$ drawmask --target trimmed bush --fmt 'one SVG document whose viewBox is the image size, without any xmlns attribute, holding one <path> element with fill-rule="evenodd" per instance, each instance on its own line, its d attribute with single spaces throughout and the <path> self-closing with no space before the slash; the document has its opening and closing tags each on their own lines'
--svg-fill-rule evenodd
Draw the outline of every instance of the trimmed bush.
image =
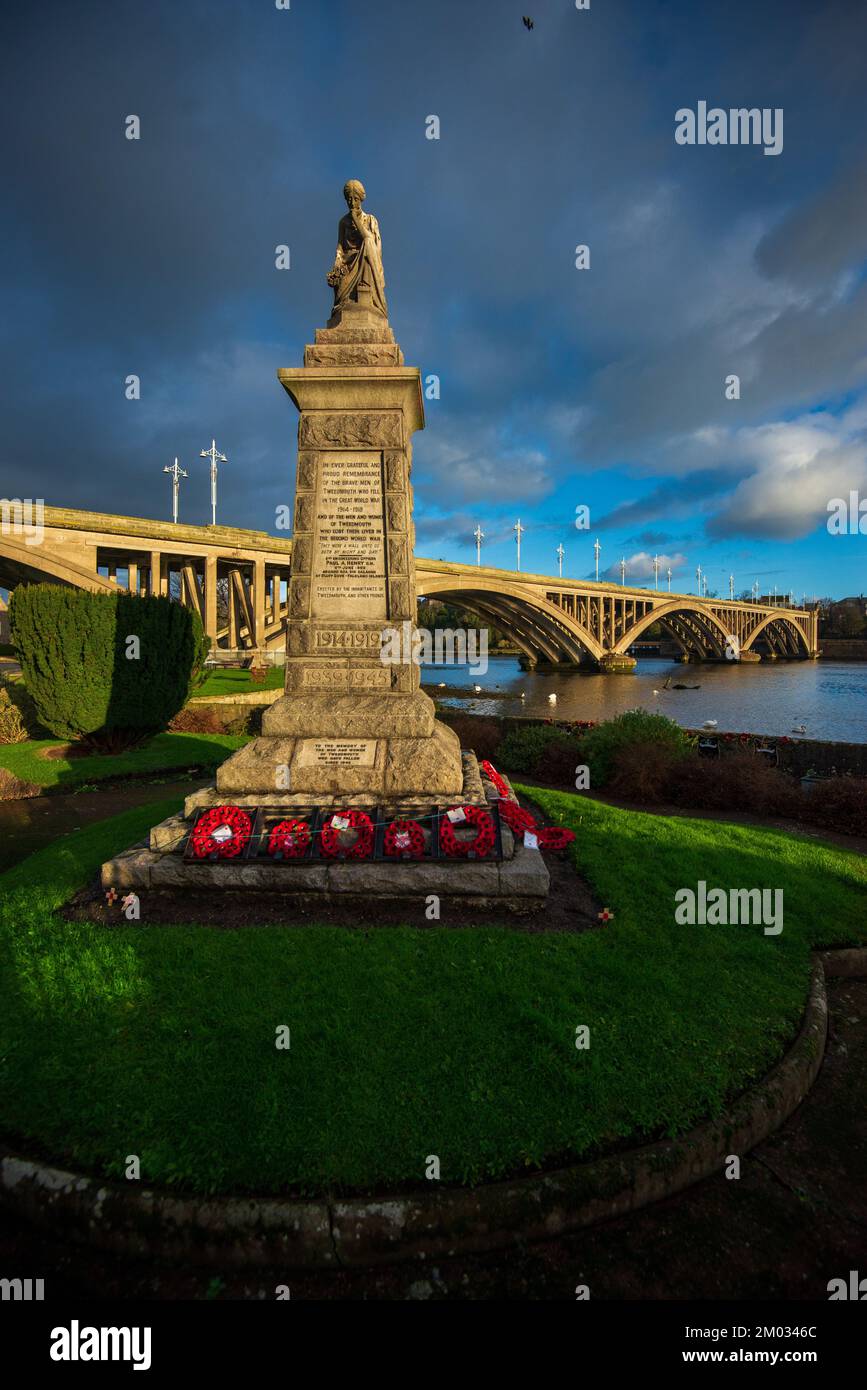
<svg viewBox="0 0 867 1390">
<path fill-rule="evenodd" d="M 691 758 L 674 766 L 669 776 L 668 791 L 670 800 L 676 804 L 692 808 L 724 811 L 739 810 L 747 813 L 798 818 L 803 804 L 798 784 L 787 774 L 767 764 L 753 752 L 740 752 L 718 759 Z"/>
<path fill-rule="evenodd" d="M 0 688 L 0 744 L 16 744 L 26 741 L 28 735 L 20 709 L 12 700 L 7 688 Z"/>
<path fill-rule="evenodd" d="M 96 748 L 115 751 L 143 741 L 162 730 L 184 705 L 208 649 L 197 614 L 167 598 L 91 592 L 47 584 L 18 586 L 12 593 L 10 605 L 11 634 L 21 662 L 24 680 L 41 723 L 56 737 L 85 740 Z"/>
<path fill-rule="evenodd" d="M 169 728 L 171 732 L 224 734 L 251 734 L 261 731 L 262 708 L 233 705 L 222 706 L 189 704 L 170 721 Z"/>
<path fill-rule="evenodd" d="M 457 734 L 463 749 L 472 750 L 480 760 L 496 761 L 502 738 L 502 734 L 499 722 L 495 719 L 470 715 L 450 709 L 437 708 L 437 717 Z"/>
<path fill-rule="evenodd" d="M 802 819 L 843 833 L 864 836 L 867 832 L 867 778 L 838 777 L 820 781 L 803 798 Z"/>
<path fill-rule="evenodd" d="M 597 789 L 606 785 L 614 773 L 614 760 L 619 751 L 635 744 L 645 745 L 652 744 L 661 746 L 670 752 L 672 760 L 685 757 L 690 747 L 685 732 L 673 721 L 661 715 L 649 713 L 641 708 L 622 713 L 587 731 L 582 740 L 582 761 L 588 764 L 590 771 L 590 786 Z"/>
<path fill-rule="evenodd" d="M 576 783 L 576 771 L 578 766 L 586 763 L 581 738 L 573 734 L 566 734 L 565 738 L 549 741 L 544 747 L 535 764 L 533 775 L 539 779 L 573 789 Z"/>
<path fill-rule="evenodd" d="M 508 772 L 522 772 L 535 773 L 543 754 L 552 746 L 571 741 L 568 733 L 558 726 L 539 724 L 530 724 L 512 730 L 503 738 L 498 751 L 499 765 Z"/>
<path fill-rule="evenodd" d="M 636 742 L 620 746 L 613 755 L 611 775 L 606 789 L 613 795 L 643 804 L 651 805 L 666 801 L 673 771 L 689 764 L 690 768 L 699 761 L 696 757 L 685 759 L 668 744 L 649 742 Z"/>
</svg>

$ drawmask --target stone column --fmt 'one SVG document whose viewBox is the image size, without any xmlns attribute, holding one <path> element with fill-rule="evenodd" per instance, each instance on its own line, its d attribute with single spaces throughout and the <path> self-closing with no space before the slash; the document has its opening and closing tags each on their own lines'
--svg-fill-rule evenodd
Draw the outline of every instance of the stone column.
<svg viewBox="0 0 867 1390">
<path fill-rule="evenodd" d="M 163 594 L 162 563 L 162 557 L 160 552 L 152 551 L 150 557 L 149 582 L 148 592 L 152 596 L 159 596 Z"/>
<path fill-rule="evenodd" d="M 217 560 L 216 556 L 207 555 L 205 559 L 204 584 L 204 608 L 205 614 L 204 623 L 205 631 L 211 642 L 212 647 L 217 647 Z"/>
<path fill-rule="evenodd" d="M 238 648 L 238 635 L 237 602 L 234 586 L 233 573 L 231 568 L 228 572 L 227 592 L 228 614 L 227 620 L 228 630 L 228 648 L 234 651 Z"/>
<path fill-rule="evenodd" d="M 131 594 L 138 594 L 138 561 L 128 561 L 128 589 Z"/>
<path fill-rule="evenodd" d="M 254 562 L 252 588 L 252 602 L 254 630 L 252 634 L 253 646 L 258 652 L 263 653 L 266 645 L 265 636 L 265 560 L 257 558 Z"/>
<path fill-rule="evenodd" d="M 317 331 L 315 345 L 307 346 L 304 367 L 278 371 L 279 380 L 300 412 L 292 559 L 287 627 L 286 694 L 263 715 L 263 735 L 224 763 L 217 774 L 219 791 L 273 792 L 277 765 L 284 769 L 282 785 L 292 792 L 321 795 L 369 793 L 367 799 L 440 793 L 458 795 L 464 786 L 459 740 L 452 731 L 435 720 L 433 702 L 419 689 L 419 668 L 410 658 L 416 610 L 411 484 L 411 435 L 424 424 L 420 372 L 407 366 L 385 319 L 364 309 L 334 327 Z M 399 645 L 403 660 L 382 661 L 387 645 Z"/>
</svg>

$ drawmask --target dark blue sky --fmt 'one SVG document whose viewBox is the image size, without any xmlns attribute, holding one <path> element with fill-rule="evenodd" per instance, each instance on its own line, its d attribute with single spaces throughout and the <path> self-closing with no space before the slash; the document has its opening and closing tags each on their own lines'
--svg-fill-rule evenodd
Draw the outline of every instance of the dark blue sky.
<svg viewBox="0 0 867 1390">
<path fill-rule="evenodd" d="M 593 536 L 602 541 L 602 569 L 645 583 L 654 552 L 675 568 L 675 587 L 690 588 L 699 562 L 716 589 L 762 587 L 840 595 L 863 590 L 867 538 L 826 534 L 828 498 L 867 489 L 867 106 L 863 79 L 867 10 L 862 0 L 596 1 L 583 13 L 569 0 L 292 0 L 288 11 L 267 0 L 5 4 L 2 13 L 4 170 L 1 347 L 4 391 L 0 494 L 147 516 L 168 516 L 171 489 L 161 470 L 177 453 L 190 474 L 181 494 L 182 520 L 208 520 L 207 466 L 197 456 L 213 435 L 229 459 L 221 478 L 219 520 L 270 530 L 293 488 L 296 415 L 274 372 L 297 362 L 330 311 L 327 284 L 345 179 L 361 177 L 381 226 L 392 325 L 409 362 L 442 381 L 414 450 L 418 548 L 425 555 L 471 559 L 473 525 L 482 522 L 488 563 L 514 565 L 513 521 L 523 519 L 523 567 L 553 572 L 558 541 L 566 546 L 565 574 L 591 574 Z M 776 158 L 753 146 L 679 146 L 674 139 L 676 109 L 707 105 L 784 109 L 784 149 Z M 275 269 L 274 246 L 291 246 L 292 270 Z M 591 506 L 591 531 L 575 531 L 576 505 Z M 123 380 L 140 375 L 142 400 L 126 401 Z M 576 244 L 591 246 L 591 269 L 574 269 Z M 725 400 L 728 374 L 741 376 L 741 400 Z M 127 115 L 141 117 L 141 140 L 124 138 Z M 425 118 L 440 117 L 441 140 L 425 139 Z"/>
</svg>

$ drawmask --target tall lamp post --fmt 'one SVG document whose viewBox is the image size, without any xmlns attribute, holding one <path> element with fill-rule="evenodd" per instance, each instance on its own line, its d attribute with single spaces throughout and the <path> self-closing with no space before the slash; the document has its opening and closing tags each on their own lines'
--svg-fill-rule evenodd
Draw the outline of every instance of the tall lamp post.
<svg viewBox="0 0 867 1390">
<path fill-rule="evenodd" d="M 481 562 L 481 543 L 484 538 L 484 534 L 479 523 L 473 533 L 476 541 L 477 557 L 477 566 L 480 566 Z"/>
<path fill-rule="evenodd" d="M 621 578 L 621 584 L 625 586 L 625 581 L 626 563 L 625 558 L 621 558 L 620 564 Z"/>
<path fill-rule="evenodd" d="M 179 481 L 181 477 L 188 478 L 187 472 L 179 467 L 179 462 L 176 455 L 173 466 L 165 466 L 162 472 L 172 475 L 172 503 L 173 523 L 178 524 Z"/>
<path fill-rule="evenodd" d="M 730 573 L 729 580 L 730 600 L 734 600 L 734 575 Z"/>
<path fill-rule="evenodd" d="M 668 591 L 670 594 L 671 590 L 672 570 L 670 566 L 667 569 L 667 573 Z"/>
<path fill-rule="evenodd" d="M 215 440 L 213 440 L 210 449 L 200 451 L 200 457 L 210 460 L 211 499 L 212 513 L 212 525 L 216 525 L 217 479 L 217 464 L 227 462 L 226 456 L 217 450 Z"/>
<path fill-rule="evenodd" d="M 595 577 L 597 583 L 599 580 L 599 559 L 601 547 L 598 537 L 594 543 L 595 565 Z"/>
<path fill-rule="evenodd" d="M 519 518 L 514 527 L 516 535 L 517 549 L 517 560 L 516 569 L 520 572 L 521 564 L 521 537 L 526 528 L 523 527 Z"/>
<path fill-rule="evenodd" d="M 559 571 L 559 577 L 562 578 L 562 574 L 563 560 L 565 553 L 562 543 L 559 543 L 556 552 L 558 557 Z"/>
<path fill-rule="evenodd" d="M 653 563 L 655 586 L 655 588 L 658 592 L 658 582 L 660 561 L 658 555 L 654 555 L 653 559 Z"/>
</svg>

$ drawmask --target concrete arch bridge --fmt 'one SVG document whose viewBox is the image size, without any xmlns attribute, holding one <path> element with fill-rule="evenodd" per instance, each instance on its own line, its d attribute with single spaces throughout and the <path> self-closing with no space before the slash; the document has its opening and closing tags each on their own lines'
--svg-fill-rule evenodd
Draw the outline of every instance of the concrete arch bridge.
<svg viewBox="0 0 867 1390">
<path fill-rule="evenodd" d="M 631 670 L 636 661 L 629 651 L 657 623 L 685 657 L 703 661 L 813 658 L 818 654 L 818 618 L 816 610 L 708 598 L 612 584 L 562 579 L 417 558 L 416 565 L 418 597 L 439 599 L 480 614 L 505 631 L 523 654 L 524 665 L 593 666 L 605 670 Z"/>
<path fill-rule="evenodd" d="M 45 506 L 38 531 L 6 502 L 0 529 L 0 588 L 14 588 L 18 583 L 48 581 L 108 592 L 124 587 L 135 593 L 169 594 L 196 609 L 215 648 L 228 652 L 284 650 L 292 540 L 225 526 L 196 526 Z M 816 657 L 818 622 L 816 610 L 700 597 L 416 558 L 418 597 L 443 599 L 487 618 L 508 634 L 529 665 L 592 666 L 605 670 L 628 670 L 635 664 L 629 650 L 658 622 L 682 653 L 696 660 Z"/>
<path fill-rule="evenodd" d="M 0 531 L 0 588 L 12 589 L 19 583 L 54 582 L 109 593 L 120 587 L 133 593 L 170 596 L 197 610 L 214 647 L 240 653 L 283 649 L 292 541 L 258 532 L 223 526 L 197 526 L 44 506 L 38 530 L 34 514 L 6 501 Z"/>
</svg>

